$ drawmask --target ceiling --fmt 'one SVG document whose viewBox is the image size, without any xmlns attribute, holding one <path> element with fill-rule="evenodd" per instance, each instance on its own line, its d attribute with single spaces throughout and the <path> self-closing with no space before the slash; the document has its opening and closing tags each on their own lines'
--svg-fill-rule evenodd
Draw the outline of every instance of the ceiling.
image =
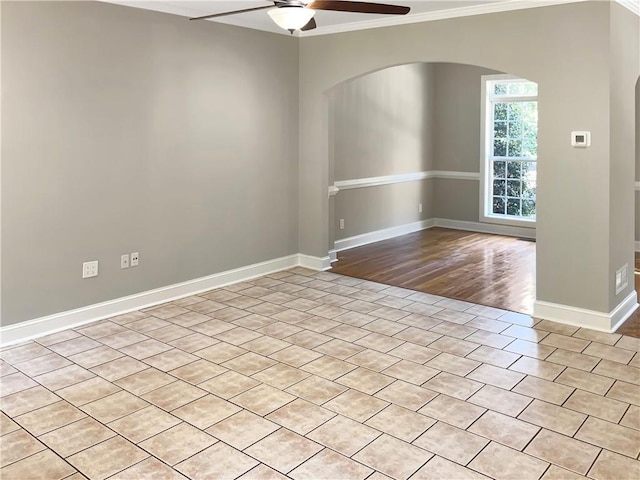
<svg viewBox="0 0 640 480">
<path fill-rule="evenodd" d="M 387 3 L 407 6 L 411 7 L 411 12 L 405 16 L 395 16 L 322 11 L 316 11 L 315 19 L 318 25 L 318 29 L 308 32 L 296 32 L 295 35 L 303 36 L 325 34 L 405 23 L 412 23 L 422 21 L 525 8 L 577 0 L 370 0 L 376 3 Z M 174 14 L 186 17 L 195 17 L 210 14 L 268 5 L 272 2 L 265 0 L 168 0 L 164 1 L 146 0 L 104 0 L 110 3 Z M 244 27 L 288 35 L 288 32 L 277 27 L 267 14 L 265 10 L 209 20 Z"/>
</svg>

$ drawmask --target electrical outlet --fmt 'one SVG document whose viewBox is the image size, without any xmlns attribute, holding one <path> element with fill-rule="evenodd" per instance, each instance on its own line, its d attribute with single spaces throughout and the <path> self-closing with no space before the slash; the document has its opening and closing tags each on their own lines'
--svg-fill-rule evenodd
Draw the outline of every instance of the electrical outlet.
<svg viewBox="0 0 640 480">
<path fill-rule="evenodd" d="M 94 277 L 98 275 L 98 261 L 92 261 L 88 262 L 84 262 L 83 265 L 82 278 L 89 278 Z"/>
<path fill-rule="evenodd" d="M 340 219 L 339 223 L 339 227 L 342 231 L 345 227 L 345 223 L 344 219 Z"/>
<path fill-rule="evenodd" d="M 139 254 L 138 252 L 134 252 L 130 254 L 130 263 L 131 267 L 135 267 L 139 265 Z"/>
<path fill-rule="evenodd" d="M 628 285 L 628 264 L 626 264 L 622 267 L 616 271 L 615 278 L 615 287 L 616 295 L 623 291 Z"/>
<path fill-rule="evenodd" d="M 418 206 L 418 212 L 421 213 L 422 213 L 423 209 L 422 203 L 421 202 Z"/>
<path fill-rule="evenodd" d="M 129 254 L 125 254 L 121 255 L 121 269 L 124 269 L 129 268 Z"/>
</svg>

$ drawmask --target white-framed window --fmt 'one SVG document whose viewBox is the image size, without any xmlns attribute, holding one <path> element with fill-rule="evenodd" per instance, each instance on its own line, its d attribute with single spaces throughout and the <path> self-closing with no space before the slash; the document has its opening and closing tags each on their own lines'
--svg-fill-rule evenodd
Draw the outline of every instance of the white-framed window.
<svg viewBox="0 0 640 480">
<path fill-rule="evenodd" d="M 484 221 L 517 225 L 534 226 L 536 217 L 538 104 L 538 87 L 536 83 L 508 75 L 490 75 L 482 77 L 482 129 L 481 186 L 481 216 Z"/>
</svg>

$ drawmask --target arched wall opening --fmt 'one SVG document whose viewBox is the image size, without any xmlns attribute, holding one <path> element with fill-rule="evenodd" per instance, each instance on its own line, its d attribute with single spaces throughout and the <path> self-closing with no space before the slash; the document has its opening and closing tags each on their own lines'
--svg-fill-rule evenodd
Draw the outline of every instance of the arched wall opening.
<svg viewBox="0 0 640 480">
<path fill-rule="evenodd" d="M 535 312 L 542 318 L 609 330 L 636 306 L 633 288 L 629 287 L 615 293 L 615 265 L 632 258 L 633 236 L 621 231 L 633 220 L 633 196 L 614 196 L 605 181 L 619 171 L 626 174 L 625 191 L 633 189 L 628 172 L 632 172 L 632 156 L 612 156 L 612 118 L 625 117 L 612 109 L 611 96 L 616 90 L 629 104 L 629 74 L 633 72 L 633 88 L 637 79 L 637 58 L 630 49 L 616 43 L 614 55 L 624 55 L 620 62 L 620 75 L 612 75 L 609 67 L 613 57 L 611 21 L 625 24 L 631 39 L 637 38 L 637 18 L 618 4 L 604 2 L 583 2 L 501 13 L 352 32 L 337 35 L 302 38 L 300 43 L 299 176 L 299 250 L 307 255 L 329 260 L 330 240 L 328 189 L 334 180 L 329 164 L 329 115 L 327 92 L 342 82 L 389 66 L 425 62 L 445 62 L 484 66 L 495 70 L 509 72 L 538 83 L 540 105 L 538 147 L 538 204 L 536 273 L 537 283 Z M 570 142 L 570 132 L 580 130 L 590 130 L 593 142 L 589 149 L 575 149 Z M 590 52 L 588 63 L 574 56 L 576 49 Z M 616 147 L 632 152 L 633 147 L 625 137 Z M 624 89 L 615 88 L 616 78 L 624 78 Z"/>
<path fill-rule="evenodd" d="M 441 62 L 423 62 L 392 66 L 342 82 L 326 92 L 328 107 L 329 178 L 337 193 L 329 198 L 329 248 L 338 251 L 438 226 L 470 231 L 499 233 L 518 237 L 535 238 L 535 223 L 528 222 L 516 227 L 507 219 L 500 223 L 483 221 L 485 199 L 482 190 L 481 173 L 485 159 L 482 137 L 490 126 L 483 123 L 483 79 L 506 73 L 473 65 Z M 535 245 L 528 244 L 524 255 L 514 250 L 514 273 L 527 288 L 505 295 L 504 285 L 494 284 L 503 294 L 484 297 L 476 291 L 479 304 L 482 297 L 491 306 L 532 313 L 535 296 Z M 451 247 L 456 249 L 449 259 L 464 265 L 468 271 L 480 269 L 490 276 L 495 262 L 496 271 L 504 260 L 489 247 L 481 251 L 458 249 L 452 238 Z M 413 243 L 412 255 L 418 255 L 419 243 Z M 424 237 L 415 235 L 403 238 L 410 242 Z M 441 293 L 424 286 L 426 293 Z M 441 253 L 432 252 L 438 259 Z M 490 290 L 483 284 L 482 291 Z M 365 269 L 372 269 L 373 262 Z M 340 263 L 333 265 L 340 270 Z"/>
</svg>

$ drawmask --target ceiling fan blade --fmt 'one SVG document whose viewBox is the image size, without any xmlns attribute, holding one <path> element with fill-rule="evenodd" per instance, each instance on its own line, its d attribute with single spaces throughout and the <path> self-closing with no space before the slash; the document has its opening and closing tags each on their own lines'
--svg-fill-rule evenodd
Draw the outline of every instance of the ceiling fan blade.
<svg viewBox="0 0 640 480">
<path fill-rule="evenodd" d="M 312 19 L 304 26 L 299 30 L 304 31 L 308 31 L 317 28 L 317 26 L 316 22 L 314 18 L 310 18 Z"/>
<path fill-rule="evenodd" d="M 190 18 L 189 20 L 202 20 L 206 19 L 226 16 L 231 15 L 248 12 L 261 10 L 273 8 L 273 5 L 267 5 L 269 6 L 264 6 L 245 9 L 227 12 L 212 14 L 199 17 Z"/>
<path fill-rule="evenodd" d="M 400 15 L 405 15 L 410 11 L 410 7 L 364 2 L 333 0 L 316 0 L 306 6 L 309 8 L 319 10 L 326 10 L 346 12 L 383 14 Z"/>
</svg>

